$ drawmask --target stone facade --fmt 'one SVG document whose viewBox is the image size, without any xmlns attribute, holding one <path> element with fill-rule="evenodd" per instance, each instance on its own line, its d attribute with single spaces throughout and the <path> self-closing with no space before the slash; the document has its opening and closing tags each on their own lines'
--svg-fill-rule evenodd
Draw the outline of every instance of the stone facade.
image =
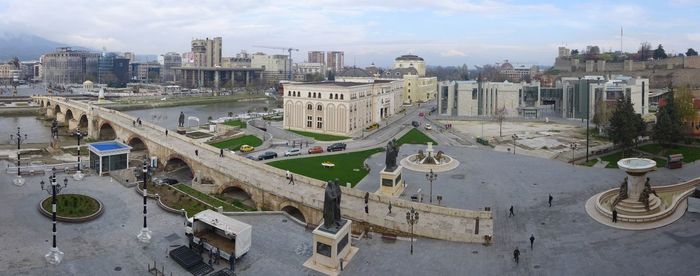
<svg viewBox="0 0 700 276">
<path fill-rule="evenodd" d="M 98 75 L 98 66 L 100 55 L 99 53 L 92 53 L 85 51 L 77 51 L 67 47 L 59 48 L 56 52 L 45 54 L 42 58 L 42 62 L 44 77 L 44 82 L 48 84 L 53 84 L 82 83 L 87 80 L 97 81 Z"/>
</svg>

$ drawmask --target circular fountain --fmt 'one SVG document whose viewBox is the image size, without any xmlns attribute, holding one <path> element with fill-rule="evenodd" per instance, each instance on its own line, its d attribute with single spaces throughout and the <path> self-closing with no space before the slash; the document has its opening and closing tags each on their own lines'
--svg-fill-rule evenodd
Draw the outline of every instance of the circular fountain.
<svg viewBox="0 0 700 276">
<path fill-rule="evenodd" d="M 656 170 L 656 162 L 650 159 L 642 158 L 628 158 L 619 160 L 617 166 L 628 174 L 619 187 L 595 195 L 586 202 L 586 212 L 594 219 L 601 223 L 617 228 L 632 230 L 638 230 L 651 229 L 669 224 L 678 219 L 683 213 L 686 208 L 677 208 L 683 204 L 687 204 L 682 195 L 684 186 L 673 185 L 659 188 L 659 192 L 651 187 L 647 173 Z M 670 200 L 664 202 L 658 194 L 665 194 L 670 195 Z"/>
<path fill-rule="evenodd" d="M 443 153 L 441 150 L 435 153 L 432 146 L 432 142 L 428 142 L 427 148 L 424 153 L 423 150 L 419 150 L 417 154 L 412 154 L 400 161 L 401 166 L 414 171 L 425 172 L 433 171 L 434 172 L 442 172 L 452 170 L 459 166 L 460 162 L 452 157 Z"/>
</svg>

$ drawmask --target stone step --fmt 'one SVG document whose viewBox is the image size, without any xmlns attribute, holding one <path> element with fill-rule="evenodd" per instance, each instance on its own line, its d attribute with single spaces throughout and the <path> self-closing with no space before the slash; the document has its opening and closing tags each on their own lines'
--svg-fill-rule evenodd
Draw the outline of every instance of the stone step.
<svg viewBox="0 0 700 276">
<path fill-rule="evenodd" d="M 655 196 L 651 196 L 650 199 L 649 210 L 646 210 L 642 202 L 624 200 L 617 204 L 616 209 L 620 214 L 629 215 L 633 215 L 637 216 L 642 215 L 647 215 L 656 213 L 660 210 L 661 204 L 661 200 Z"/>
</svg>

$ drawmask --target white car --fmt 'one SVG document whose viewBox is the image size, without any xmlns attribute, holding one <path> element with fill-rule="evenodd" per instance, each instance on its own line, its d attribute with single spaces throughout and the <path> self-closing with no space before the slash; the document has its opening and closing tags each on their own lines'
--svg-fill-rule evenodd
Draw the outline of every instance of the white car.
<svg viewBox="0 0 700 276">
<path fill-rule="evenodd" d="M 285 156 L 294 156 L 301 155 L 302 153 L 300 149 L 296 148 L 292 149 L 290 149 L 285 152 L 284 155 Z"/>
<path fill-rule="evenodd" d="M 427 130 L 431 130 L 432 128 L 430 123 L 426 123 L 425 125 L 425 129 Z"/>
</svg>

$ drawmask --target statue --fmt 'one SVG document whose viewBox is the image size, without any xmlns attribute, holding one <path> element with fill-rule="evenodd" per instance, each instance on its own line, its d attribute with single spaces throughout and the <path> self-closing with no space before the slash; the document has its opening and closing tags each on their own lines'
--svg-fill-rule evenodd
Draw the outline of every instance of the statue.
<svg viewBox="0 0 700 276">
<path fill-rule="evenodd" d="M 57 120 L 54 119 L 51 126 L 51 135 L 52 139 L 57 139 L 58 137 L 58 125 Z"/>
<path fill-rule="evenodd" d="M 612 207 L 614 207 L 621 201 L 628 198 L 627 181 L 628 178 L 626 176 L 624 180 L 621 184 L 618 195 L 614 202 L 613 201 Z"/>
<path fill-rule="evenodd" d="M 179 116 L 178 123 L 178 127 L 184 127 L 185 117 L 184 112 L 183 114 L 182 110 Z"/>
<path fill-rule="evenodd" d="M 418 154 L 417 155 L 418 161 L 423 160 L 425 158 L 425 154 L 424 154 L 423 150 L 418 150 Z"/>
<path fill-rule="evenodd" d="M 645 207 L 646 210 L 649 211 L 649 198 L 651 194 L 653 194 L 658 197 L 654 189 L 651 188 L 650 183 L 649 184 L 650 179 L 647 177 L 645 184 L 645 188 L 642 191 L 638 200 L 638 201 L 643 203 Z"/>
<path fill-rule="evenodd" d="M 338 227 L 342 225 L 341 218 L 340 209 L 341 191 L 337 180 L 332 180 L 327 182 L 325 189 L 325 193 L 323 207 L 323 219 L 324 217 L 323 228 L 330 229 Z"/>
<path fill-rule="evenodd" d="M 385 160 L 386 171 L 394 171 L 397 167 L 396 161 L 399 151 L 399 147 L 396 142 L 396 139 L 391 139 L 388 143 L 386 147 L 386 162 Z"/>
<path fill-rule="evenodd" d="M 443 156 L 444 152 L 442 151 L 438 151 L 438 152 L 435 157 L 435 158 L 439 163 L 443 158 Z"/>
</svg>

